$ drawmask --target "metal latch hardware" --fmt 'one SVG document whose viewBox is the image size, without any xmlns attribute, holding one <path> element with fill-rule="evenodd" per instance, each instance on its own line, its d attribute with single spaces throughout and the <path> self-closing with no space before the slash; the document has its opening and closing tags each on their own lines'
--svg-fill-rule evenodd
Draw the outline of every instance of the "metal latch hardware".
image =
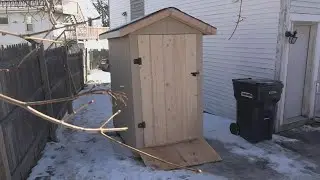
<svg viewBox="0 0 320 180">
<path fill-rule="evenodd" d="M 196 76 L 200 74 L 200 72 L 198 71 L 196 72 L 192 72 L 192 74 L 191 72 L 192 76 Z"/>
<path fill-rule="evenodd" d="M 142 65 L 142 59 L 140 58 L 136 58 L 138 59 L 134 59 L 133 62 L 135 64 Z"/>
<path fill-rule="evenodd" d="M 138 124 L 138 128 L 146 128 L 146 123 L 144 122 L 142 122 Z"/>
</svg>

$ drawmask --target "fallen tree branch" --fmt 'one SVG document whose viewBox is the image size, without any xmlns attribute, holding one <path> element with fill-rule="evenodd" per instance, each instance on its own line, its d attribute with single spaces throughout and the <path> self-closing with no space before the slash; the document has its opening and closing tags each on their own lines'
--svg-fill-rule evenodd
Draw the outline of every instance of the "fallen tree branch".
<svg viewBox="0 0 320 180">
<path fill-rule="evenodd" d="M 74 109 L 72 114 L 70 114 L 61 120 L 63 121 L 67 121 L 73 117 L 78 113 L 89 106 L 90 104 L 94 103 L 94 100 L 89 101 L 88 103 L 81 106 L 79 108 L 75 110 Z"/>
<path fill-rule="evenodd" d="M 31 51 L 25 56 L 23 58 L 20 62 L 17 67 L 19 68 L 21 65 L 22 64 L 29 58 L 27 57 L 29 57 L 39 50 L 40 48 L 40 46 L 37 47 Z"/>
<path fill-rule="evenodd" d="M 57 43 L 63 43 L 63 41 L 58 41 L 49 39 L 41 38 L 36 37 L 32 36 L 19 35 L 19 34 L 6 31 L 2 30 L 0 30 L 0 33 L 7 35 L 9 35 L 21 38 L 25 40 L 36 40 L 45 41 Z"/>
<path fill-rule="evenodd" d="M 109 122 L 116 116 L 121 113 L 121 110 L 118 111 L 113 115 L 103 124 L 102 125 L 100 128 L 102 128 L 108 124 L 108 122 Z"/>
<path fill-rule="evenodd" d="M 101 134 L 105 137 L 112 141 L 133 151 L 138 153 L 149 157 L 156 160 L 175 167 L 181 169 L 183 169 L 191 171 L 198 173 L 202 173 L 202 170 L 198 169 L 190 168 L 186 167 L 176 164 L 170 162 L 160 158 L 152 155 L 150 154 L 135 148 L 121 142 L 109 136 L 103 132 L 101 130 Z"/>
<path fill-rule="evenodd" d="M 70 101 L 77 99 L 82 96 L 86 96 L 94 94 L 97 95 L 105 95 L 107 94 L 113 97 L 114 99 L 119 101 L 125 105 L 126 105 L 125 101 L 127 100 L 127 96 L 122 92 L 114 92 L 110 90 L 102 89 L 98 89 L 96 90 L 92 90 L 75 95 L 72 97 L 68 97 L 55 99 L 49 100 L 39 101 L 29 102 L 25 102 L 27 106 L 28 105 L 30 106 L 41 105 L 57 103 L 61 102 Z"/>
<path fill-rule="evenodd" d="M 86 132 L 91 133 L 99 133 L 103 132 L 105 133 L 110 132 L 114 132 L 127 131 L 128 129 L 127 127 L 119 128 L 86 128 L 70 124 L 65 122 L 49 116 L 40 112 L 26 104 L 26 102 L 23 102 L 12 98 L 2 94 L 0 94 L 0 100 L 2 100 L 6 102 L 20 107 L 26 110 L 34 115 L 39 117 L 43 119 L 59 125 L 62 125 L 66 127 L 74 130 Z"/>
</svg>

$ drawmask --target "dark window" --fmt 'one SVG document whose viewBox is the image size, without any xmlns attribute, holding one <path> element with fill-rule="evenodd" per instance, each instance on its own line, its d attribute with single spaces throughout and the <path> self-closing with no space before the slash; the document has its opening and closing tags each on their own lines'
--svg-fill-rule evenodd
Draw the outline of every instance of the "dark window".
<svg viewBox="0 0 320 180">
<path fill-rule="evenodd" d="M 29 31 L 33 31 L 33 26 L 32 17 L 31 16 L 27 16 L 26 19 L 26 30 Z"/>
<path fill-rule="evenodd" d="M 8 24 L 9 22 L 8 21 L 8 17 L 0 17 L 0 24 Z"/>
<path fill-rule="evenodd" d="M 27 24 L 27 31 L 33 31 L 33 24 Z"/>
</svg>

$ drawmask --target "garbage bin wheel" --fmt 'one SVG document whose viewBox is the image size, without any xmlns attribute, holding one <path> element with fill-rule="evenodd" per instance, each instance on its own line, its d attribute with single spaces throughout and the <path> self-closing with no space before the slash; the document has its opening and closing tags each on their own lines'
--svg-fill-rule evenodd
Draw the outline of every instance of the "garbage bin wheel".
<svg viewBox="0 0 320 180">
<path fill-rule="evenodd" d="M 230 124 L 230 132 L 235 135 L 239 135 L 240 131 L 240 129 L 237 123 L 234 123 Z"/>
</svg>

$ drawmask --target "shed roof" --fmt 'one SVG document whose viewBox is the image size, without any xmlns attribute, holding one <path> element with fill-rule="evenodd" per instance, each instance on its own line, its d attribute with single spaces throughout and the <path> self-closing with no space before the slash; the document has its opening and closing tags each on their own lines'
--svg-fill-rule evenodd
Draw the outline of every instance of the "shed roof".
<svg viewBox="0 0 320 180">
<path fill-rule="evenodd" d="M 104 33 L 100 34 L 100 39 L 105 39 L 122 37 L 133 32 L 148 26 L 156 22 L 168 17 L 172 17 L 172 18 L 193 28 L 196 29 L 205 35 L 215 35 L 217 29 L 209 24 L 186 13 L 176 8 L 172 7 L 168 7 L 147 15 L 143 17 L 139 18 L 128 23 L 118 27 L 110 30 Z"/>
</svg>

